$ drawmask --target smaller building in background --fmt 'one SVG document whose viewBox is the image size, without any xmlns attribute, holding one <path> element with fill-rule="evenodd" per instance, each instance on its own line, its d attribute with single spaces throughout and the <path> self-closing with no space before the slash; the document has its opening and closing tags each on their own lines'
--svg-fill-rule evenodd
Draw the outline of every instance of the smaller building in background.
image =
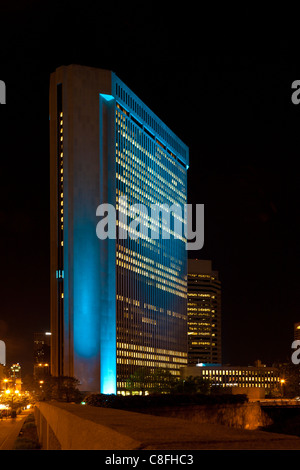
<svg viewBox="0 0 300 470">
<path fill-rule="evenodd" d="M 34 375 L 35 379 L 42 379 L 50 374 L 50 350 L 51 332 L 45 332 L 43 333 L 34 333 Z"/>
<path fill-rule="evenodd" d="M 221 344 L 221 283 L 219 280 L 218 272 L 212 270 L 212 262 L 209 260 L 188 259 L 188 303 L 187 307 L 188 321 L 188 365 L 191 366 L 201 363 L 207 363 L 220 364 L 222 361 Z"/>
<path fill-rule="evenodd" d="M 14 390 L 16 392 L 14 393 L 20 392 L 22 387 L 21 370 L 21 366 L 19 363 L 12 364 L 9 370 L 9 377 L 7 380 L 6 388 L 10 390 Z"/>
<path fill-rule="evenodd" d="M 271 393 L 280 393 L 281 389 L 281 379 L 279 369 L 265 366 L 259 360 L 255 366 L 223 366 L 200 363 L 195 366 L 182 368 L 181 375 L 183 379 L 190 377 L 200 377 L 209 382 L 212 388 L 225 392 L 229 391 L 234 394 L 245 394 L 250 398 L 262 398 Z"/>
<path fill-rule="evenodd" d="M 294 340 L 300 340 L 300 322 L 296 322 L 298 323 L 294 323 Z"/>
<path fill-rule="evenodd" d="M 10 377 L 15 378 L 13 379 L 20 378 L 21 378 L 21 367 L 19 363 L 15 363 L 17 364 L 13 364 L 10 368 Z"/>
</svg>

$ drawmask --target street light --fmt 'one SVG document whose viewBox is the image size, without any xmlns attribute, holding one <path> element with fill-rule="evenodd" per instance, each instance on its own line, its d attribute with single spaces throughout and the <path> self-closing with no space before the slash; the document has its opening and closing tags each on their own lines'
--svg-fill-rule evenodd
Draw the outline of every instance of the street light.
<svg viewBox="0 0 300 470">
<path fill-rule="evenodd" d="M 281 387 L 281 395 L 283 398 L 283 386 L 285 383 L 286 382 L 285 379 L 281 379 L 280 381 Z"/>
</svg>

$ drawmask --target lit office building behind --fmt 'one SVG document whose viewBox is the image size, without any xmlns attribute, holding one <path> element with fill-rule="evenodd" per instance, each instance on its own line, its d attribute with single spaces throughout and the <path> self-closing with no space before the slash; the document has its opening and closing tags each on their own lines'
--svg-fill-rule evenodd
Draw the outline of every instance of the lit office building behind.
<svg viewBox="0 0 300 470">
<path fill-rule="evenodd" d="M 135 240 L 131 232 L 131 222 L 134 218 L 127 208 L 135 204 L 143 204 L 150 211 L 151 204 L 180 205 L 183 213 L 170 218 L 173 225 L 176 217 L 184 225 L 183 210 L 187 195 L 188 148 L 112 71 L 72 65 L 58 68 L 51 76 L 50 93 L 51 220 L 51 369 L 53 375 L 67 375 L 77 377 L 83 390 L 110 393 L 125 392 L 126 381 L 133 372 L 140 368 L 154 369 L 159 367 L 167 369 L 173 374 L 179 376 L 181 367 L 187 364 L 187 254 L 183 229 L 182 236 L 175 235 L 172 223 L 169 228 L 169 239 L 162 239 L 162 221 L 158 224 L 159 238 L 154 238 L 143 232 Z M 109 204 L 116 208 L 117 237 L 100 240 L 95 233 L 100 220 L 96 213 L 97 206 Z M 120 230 L 127 232 L 127 238 L 120 237 Z"/>
<path fill-rule="evenodd" d="M 50 332 L 41 332 L 37 333 L 34 333 L 34 346 L 33 350 L 34 358 L 34 378 L 42 378 L 50 374 L 50 354 L 51 336 Z"/>
<path fill-rule="evenodd" d="M 189 259 L 188 264 L 188 364 L 191 366 L 200 363 L 221 364 L 222 360 L 221 345 L 221 283 L 219 279 L 218 272 L 212 270 L 212 263 L 208 260 Z"/>
<path fill-rule="evenodd" d="M 181 370 L 181 375 L 184 380 L 190 377 L 199 377 L 207 381 L 213 390 L 220 389 L 230 391 L 237 394 L 245 394 L 249 397 L 263 398 L 267 394 L 274 392 L 281 393 L 281 377 L 279 369 L 272 367 L 267 367 L 261 364 L 254 366 L 224 366 L 199 364 L 196 366 L 190 366 L 186 367 Z"/>
</svg>

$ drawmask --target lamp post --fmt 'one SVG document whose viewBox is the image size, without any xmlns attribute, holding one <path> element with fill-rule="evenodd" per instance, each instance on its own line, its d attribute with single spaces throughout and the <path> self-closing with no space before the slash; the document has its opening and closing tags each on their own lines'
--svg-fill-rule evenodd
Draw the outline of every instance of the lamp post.
<svg viewBox="0 0 300 470">
<path fill-rule="evenodd" d="M 285 379 L 281 379 L 280 381 L 281 387 L 281 397 L 283 397 L 283 389 L 284 391 L 283 387 L 285 383 Z"/>
<path fill-rule="evenodd" d="M 11 409 L 11 416 L 14 417 L 16 413 L 14 408 L 15 400 L 20 394 L 20 392 L 19 390 L 15 390 L 13 391 L 9 389 L 6 389 L 5 391 L 6 397 L 11 399 L 9 400 L 8 401 L 9 405 Z"/>
</svg>

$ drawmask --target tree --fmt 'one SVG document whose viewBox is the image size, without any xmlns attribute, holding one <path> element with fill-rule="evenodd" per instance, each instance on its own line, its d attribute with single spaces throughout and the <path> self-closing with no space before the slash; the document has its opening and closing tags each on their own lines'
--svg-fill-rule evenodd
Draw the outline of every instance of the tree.
<svg viewBox="0 0 300 470">
<path fill-rule="evenodd" d="M 151 379 L 152 379 L 152 383 L 151 392 L 156 393 L 169 393 L 173 390 L 176 385 L 178 381 L 170 371 L 166 369 L 158 368 L 153 371 Z"/>
<path fill-rule="evenodd" d="M 73 377 L 63 376 L 58 377 L 51 377 L 51 392 L 52 398 L 61 401 L 71 402 L 72 401 L 77 402 L 81 400 L 82 395 L 78 388 L 79 380 Z"/>
<path fill-rule="evenodd" d="M 126 387 L 131 393 L 131 394 L 135 392 L 142 392 L 142 395 L 145 395 L 145 393 L 149 386 L 149 384 L 151 380 L 151 375 L 150 371 L 146 368 L 138 368 L 134 373 L 130 375 L 126 382 Z"/>
<path fill-rule="evenodd" d="M 209 380 L 199 377 L 190 376 L 185 379 L 180 380 L 177 384 L 174 389 L 174 392 L 181 393 L 190 393 L 195 394 L 193 393 L 209 394 L 211 390 L 211 386 Z"/>
<path fill-rule="evenodd" d="M 13 391 L 8 392 L 10 393 L 4 393 L 1 398 L 1 403 L 8 406 L 10 408 L 12 417 L 15 417 L 18 411 L 19 411 L 26 406 L 29 402 L 29 401 L 28 397 L 20 393 L 16 393 Z"/>
<path fill-rule="evenodd" d="M 281 379 L 280 388 L 280 392 L 281 396 L 288 398 L 293 398 L 296 396 L 300 396 L 300 375 L 299 366 L 292 363 L 288 363 L 281 365 L 280 369 Z"/>
<path fill-rule="evenodd" d="M 28 376 L 26 380 L 26 385 L 29 391 L 31 391 L 37 401 L 47 401 L 52 399 L 60 401 L 64 401 L 68 402 L 73 401 L 77 402 L 81 400 L 82 395 L 78 388 L 79 380 L 73 377 L 63 376 L 58 377 L 47 375 L 42 380 L 36 379 L 32 379 Z"/>
</svg>

